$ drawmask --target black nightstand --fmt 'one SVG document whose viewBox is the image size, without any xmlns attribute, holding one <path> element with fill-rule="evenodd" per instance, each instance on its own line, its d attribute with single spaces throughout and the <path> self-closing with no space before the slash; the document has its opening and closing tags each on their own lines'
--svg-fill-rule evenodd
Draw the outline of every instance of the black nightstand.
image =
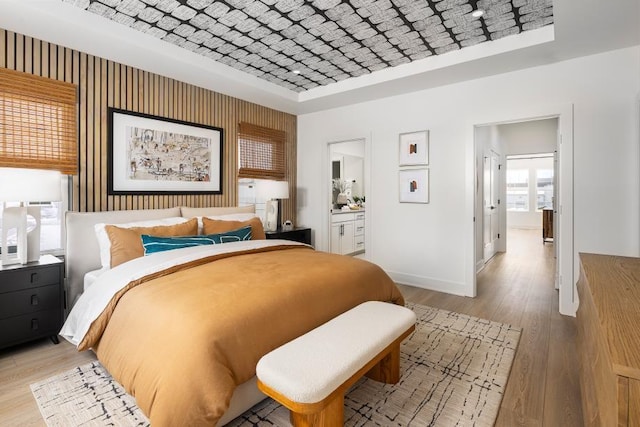
<svg viewBox="0 0 640 427">
<path fill-rule="evenodd" d="M 43 255 L 38 262 L 33 262 L 23 265 L 17 264 L 4 266 L 0 266 L 0 348 L 2 348 L 48 336 L 56 345 L 58 341 L 58 333 L 62 326 L 64 314 L 64 262 L 51 255 Z"/>
<path fill-rule="evenodd" d="M 282 239 L 300 242 L 305 243 L 311 245 L 311 228 L 301 228 L 295 227 L 294 229 L 287 231 L 280 229 L 280 228 L 276 231 L 265 231 L 266 237 L 268 239 Z"/>
</svg>

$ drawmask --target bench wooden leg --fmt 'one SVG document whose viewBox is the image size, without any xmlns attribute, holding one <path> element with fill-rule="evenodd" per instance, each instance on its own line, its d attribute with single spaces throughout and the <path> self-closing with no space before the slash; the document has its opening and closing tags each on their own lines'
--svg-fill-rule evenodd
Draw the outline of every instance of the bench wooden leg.
<svg viewBox="0 0 640 427">
<path fill-rule="evenodd" d="M 291 422 L 294 427 L 339 427 L 344 425 L 344 395 L 340 394 L 333 399 L 322 411 L 312 414 L 302 414 L 291 411 L 290 416 Z"/>
<path fill-rule="evenodd" d="M 398 383 L 400 379 L 400 343 L 394 346 L 388 354 L 384 357 L 369 371 L 365 375 L 369 378 L 383 383 L 394 384 Z"/>
</svg>

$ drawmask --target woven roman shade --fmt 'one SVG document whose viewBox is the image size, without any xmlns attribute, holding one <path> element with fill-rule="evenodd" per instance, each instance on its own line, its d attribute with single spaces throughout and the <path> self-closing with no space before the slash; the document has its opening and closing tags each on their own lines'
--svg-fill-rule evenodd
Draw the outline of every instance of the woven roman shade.
<svg viewBox="0 0 640 427">
<path fill-rule="evenodd" d="M 16 71 L 0 68 L 0 167 L 12 167 L 57 170 L 64 174 L 73 175 L 78 173 L 77 148 L 77 93 L 75 85 Z"/>
<path fill-rule="evenodd" d="M 239 124 L 238 142 L 239 148 L 239 158 L 240 162 L 238 176 L 240 178 L 247 178 L 277 180 L 283 180 L 285 177 L 285 132 L 258 126 L 244 122 Z"/>
</svg>

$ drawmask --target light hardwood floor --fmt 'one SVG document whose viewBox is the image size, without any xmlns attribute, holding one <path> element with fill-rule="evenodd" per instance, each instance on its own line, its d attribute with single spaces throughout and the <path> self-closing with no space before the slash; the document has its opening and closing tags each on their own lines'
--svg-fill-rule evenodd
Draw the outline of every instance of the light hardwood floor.
<svg viewBox="0 0 640 427">
<path fill-rule="evenodd" d="M 400 288 L 407 299 L 414 302 L 518 326 L 523 329 L 519 344 L 497 420 L 496 426 L 561 426 L 583 426 L 579 385 L 578 360 L 575 347 L 576 331 L 575 318 L 560 315 L 558 307 L 558 293 L 554 288 L 554 268 L 553 245 L 542 243 L 541 231 L 510 229 L 508 233 L 507 252 L 495 256 L 478 276 L 477 284 L 478 294 L 476 298 L 466 298 L 404 286 Z"/>
<path fill-rule="evenodd" d="M 497 421 L 496 426 L 582 426 L 577 361 L 575 350 L 575 319 L 562 316 L 558 313 L 558 295 L 553 286 L 553 257 L 551 244 L 542 245 L 540 231 L 509 230 L 508 253 L 497 255 L 478 276 L 478 296 L 474 298 L 461 297 L 405 286 L 400 288 L 408 301 L 520 326 L 523 331 Z M 0 350 L 0 426 L 44 425 L 29 388 L 29 384 L 95 359 L 91 352 L 77 353 L 71 344 L 63 341 L 57 346 L 45 339 L 34 343 L 6 350 Z"/>
</svg>

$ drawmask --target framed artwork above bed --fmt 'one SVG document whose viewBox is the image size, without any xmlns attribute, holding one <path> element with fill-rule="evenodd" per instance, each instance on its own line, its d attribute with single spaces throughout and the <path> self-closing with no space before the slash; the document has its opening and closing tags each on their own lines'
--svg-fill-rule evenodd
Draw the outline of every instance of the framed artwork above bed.
<svg viewBox="0 0 640 427">
<path fill-rule="evenodd" d="M 222 194 L 222 178 L 223 128 L 192 123 L 113 108 L 108 109 L 108 194 L 113 195 L 212 194 Z"/>
</svg>

